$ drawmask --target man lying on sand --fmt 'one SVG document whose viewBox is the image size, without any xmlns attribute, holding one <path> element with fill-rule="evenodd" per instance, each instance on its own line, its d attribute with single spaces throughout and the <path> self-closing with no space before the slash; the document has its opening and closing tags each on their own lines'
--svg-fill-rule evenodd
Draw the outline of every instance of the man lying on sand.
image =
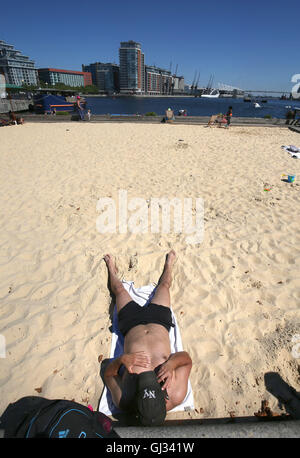
<svg viewBox="0 0 300 458">
<path fill-rule="evenodd" d="M 114 404 L 123 411 L 134 414 L 141 424 L 150 426 L 160 425 L 165 421 L 166 412 L 178 405 L 183 401 L 186 395 L 188 386 L 188 380 L 192 365 L 191 359 L 187 352 L 179 352 L 171 354 L 169 335 L 170 326 L 173 326 L 170 305 L 170 292 L 172 268 L 176 259 L 176 253 L 172 250 L 167 256 L 162 274 L 151 303 L 147 306 L 142 307 L 133 301 L 118 278 L 115 264 L 110 254 L 104 257 L 109 273 L 111 291 L 115 295 L 117 308 L 119 329 L 124 336 L 124 354 L 109 363 L 104 372 L 104 382 L 111 393 Z M 119 370 L 123 364 L 126 368 L 121 375 Z"/>
</svg>

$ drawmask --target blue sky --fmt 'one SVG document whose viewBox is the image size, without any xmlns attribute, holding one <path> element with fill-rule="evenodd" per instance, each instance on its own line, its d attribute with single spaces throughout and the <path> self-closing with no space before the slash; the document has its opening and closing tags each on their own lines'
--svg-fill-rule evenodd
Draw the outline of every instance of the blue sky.
<svg viewBox="0 0 300 458">
<path fill-rule="evenodd" d="M 49 2 L 16 0 L 1 17 L 0 38 L 12 44 L 35 61 L 37 68 L 44 67 L 63 68 L 73 70 L 81 70 L 81 65 L 97 61 L 119 63 L 118 50 L 121 41 L 133 40 L 141 43 L 145 58 L 145 63 L 169 69 L 171 61 L 173 72 L 178 64 L 177 74 L 184 75 L 186 83 L 191 84 L 196 70 L 200 72 L 199 86 L 206 85 L 211 74 L 214 74 L 214 83 L 222 82 L 246 89 L 292 90 L 291 76 L 300 72 L 299 32 L 300 1 L 266 0 L 239 1 L 233 0 L 193 1 L 187 0 L 159 1 L 153 0 L 149 2 L 130 0 L 101 1 L 55 0 Z"/>
</svg>

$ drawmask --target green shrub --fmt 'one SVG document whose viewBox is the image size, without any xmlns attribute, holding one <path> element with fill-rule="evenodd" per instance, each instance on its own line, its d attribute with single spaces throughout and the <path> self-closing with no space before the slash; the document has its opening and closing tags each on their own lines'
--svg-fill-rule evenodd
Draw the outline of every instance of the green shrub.
<svg viewBox="0 0 300 458">
<path fill-rule="evenodd" d="M 154 112 L 149 112 L 144 115 L 146 116 L 156 116 L 158 115 Z"/>
<path fill-rule="evenodd" d="M 272 119 L 272 115 L 268 114 L 267 114 L 263 117 L 266 119 Z"/>
</svg>

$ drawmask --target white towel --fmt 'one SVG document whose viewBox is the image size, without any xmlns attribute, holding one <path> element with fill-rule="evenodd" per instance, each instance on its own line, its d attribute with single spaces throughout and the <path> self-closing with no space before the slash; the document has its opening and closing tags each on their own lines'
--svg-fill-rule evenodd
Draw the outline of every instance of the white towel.
<svg viewBox="0 0 300 458">
<path fill-rule="evenodd" d="M 299 158 L 300 160 L 300 149 L 296 147 L 293 146 L 293 145 L 288 145 L 290 146 L 282 146 L 282 148 L 286 151 L 294 158 Z M 291 147 L 295 150 L 293 151 L 290 149 Z M 297 148 L 298 150 L 299 151 L 295 151 Z"/>
<path fill-rule="evenodd" d="M 123 281 L 123 285 L 133 300 L 141 306 L 143 306 L 150 302 L 154 293 L 155 285 L 149 285 L 138 288 L 134 288 L 134 282 L 129 282 Z M 112 336 L 110 358 L 114 359 L 123 354 L 124 339 L 118 328 L 117 315 L 116 306 L 114 312 L 112 328 Z M 171 349 L 171 353 L 183 351 L 182 342 L 179 327 L 175 315 L 171 307 L 173 324 L 176 325 L 170 329 L 169 333 Z M 99 411 L 100 411 L 107 415 L 112 415 L 120 412 L 120 410 L 113 404 L 110 392 L 105 386 L 104 388 L 99 405 Z M 190 380 L 188 380 L 188 388 L 186 396 L 182 403 L 171 410 L 170 412 L 181 411 L 189 411 L 194 409 L 194 400 Z"/>
</svg>

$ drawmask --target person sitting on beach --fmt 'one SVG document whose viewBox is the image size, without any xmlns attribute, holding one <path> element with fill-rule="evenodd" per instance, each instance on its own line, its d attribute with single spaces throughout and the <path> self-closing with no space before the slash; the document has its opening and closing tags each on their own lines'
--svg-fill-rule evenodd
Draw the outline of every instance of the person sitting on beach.
<svg viewBox="0 0 300 458">
<path fill-rule="evenodd" d="M 165 122 L 169 122 L 175 120 L 175 118 L 173 110 L 170 109 L 172 108 L 168 108 L 165 113 Z"/>
<path fill-rule="evenodd" d="M 163 424 L 167 412 L 183 402 L 188 388 L 188 380 L 192 365 L 192 361 L 188 353 L 184 351 L 171 354 L 169 334 L 170 327 L 174 326 L 170 306 L 170 292 L 172 268 L 176 259 L 176 253 L 172 250 L 167 256 L 162 274 L 150 304 L 143 307 L 134 302 L 117 276 L 117 270 L 114 262 L 110 254 L 104 257 L 108 269 L 111 291 L 115 296 L 118 315 L 118 327 L 124 338 L 124 353 L 107 365 L 103 373 L 104 382 L 111 393 L 113 402 L 120 410 L 135 416 L 142 425 L 154 426 Z M 122 375 L 120 366 L 125 366 Z"/>
<path fill-rule="evenodd" d="M 289 125 L 296 124 L 296 110 L 289 110 L 286 114 L 286 124 L 291 124 Z"/>
<path fill-rule="evenodd" d="M 12 124 L 24 124 L 24 119 L 16 116 L 12 111 L 9 111 L 9 117 L 11 121 Z"/>
<path fill-rule="evenodd" d="M 217 126 L 218 127 L 222 127 L 222 126 L 226 127 L 227 121 L 226 116 L 221 113 L 219 113 L 219 114 L 211 116 L 208 122 L 207 127 Z"/>
</svg>

